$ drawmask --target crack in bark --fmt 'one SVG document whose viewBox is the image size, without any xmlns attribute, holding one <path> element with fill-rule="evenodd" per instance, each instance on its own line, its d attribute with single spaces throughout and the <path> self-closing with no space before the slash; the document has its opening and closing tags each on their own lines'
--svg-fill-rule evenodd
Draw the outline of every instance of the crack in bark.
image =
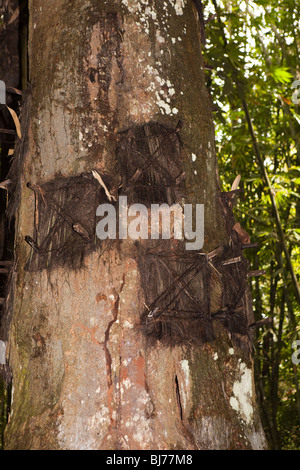
<svg viewBox="0 0 300 470">
<path fill-rule="evenodd" d="M 117 297 L 114 303 L 113 308 L 113 318 L 108 324 L 107 328 L 105 332 L 105 339 L 103 343 L 106 360 L 107 377 L 108 389 L 112 386 L 112 377 L 111 368 L 112 360 L 110 352 L 108 347 L 107 344 L 109 340 L 110 331 L 113 324 L 117 321 L 119 305 L 119 294 L 117 294 Z"/>
<path fill-rule="evenodd" d="M 181 432 L 183 437 L 186 439 L 189 444 L 188 450 L 189 449 L 196 450 L 200 449 L 193 431 L 188 429 L 187 424 L 185 424 L 183 416 L 183 409 L 180 392 L 179 382 L 177 374 L 175 376 L 174 382 L 175 380 L 175 385 L 177 404 L 178 408 L 180 417 L 179 428 Z"/>
<path fill-rule="evenodd" d="M 103 345 L 105 354 L 106 364 L 107 379 L 108 401 L 108 407 L 110 415 L 110 428 L 115 425 L 115 421 L 113 417 L 112 401 L 113 397 L 113 392 L 112 369 L 112 359 L 111 354 L 108 347 L 108 343 L 110 338 L 110 332 L 113 325 L 118 319 L 118 315 L 120 298 L 119 294 L 122 292 L 125 282 L 125 274 L 124 272 L 120 292 L 116 294 L 116 298 L 113 305 L 113 318 L 108 324 L 105 332 Z"/>
<path fill-rule="evenodd" d="M 179 385 L 178 378 L 176 374 L 175 376 L 175 381 L 176 395 L 177 401 L 180 417 L 181 420 L 183 420 L 183 413 L 181 401 Z"/>
</svg>

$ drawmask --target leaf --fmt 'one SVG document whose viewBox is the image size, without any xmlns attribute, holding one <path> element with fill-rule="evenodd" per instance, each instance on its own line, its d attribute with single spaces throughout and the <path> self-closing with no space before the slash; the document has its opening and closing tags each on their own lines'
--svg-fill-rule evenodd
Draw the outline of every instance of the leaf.
<svg viewBox="0 0 300 470">
<path fill-rule="evenodd" d="M 250 237 L 249 235 L 243 228 L 240 224 L 239 222 L 236 222 L 233 227 L 233 228 L 237 233 L 243 244 L 248 244 L 252 241 L 250 241 Z"/>
<path fill-rule="evenodd" d="M 20 12 L 20 7 L 17 7 L 14 11 L 12 15 L 7 24 L 9 25 L 13 23 L 19 16 Z"/>
<path fill-rule="evenodd" d="M 110 202 L 112 200 L 116 201 L 116 198 L 111 194 L 110 193 L 107 188 L 101 177 L 97 171 L 96 170 L 92 170 L 92 174 L 94 177 L 99 183 L 103 188 L 105 191 L 106 195 Z"/>
<path fill-rule="evenodd" d="M 295 119 L 296 120 L 299 125 L 300 123 L 300 117 L 292 108 L 291 110 L 292 114 Z"/>
<path fill-rule="evenodd" d="M 8 179 L 7 180 L 0 182 L 0 188 L 2 189 L 6 189 L 7 191 L 7 186 L 12 182 L 10 181 L 12 180 Z"/>
<path fill-rule="evenodd" d="M 21 129 L 20 122 L 17 115 L 15 111 L 6 105 L 5 105 L 8 110 L 10 113 L 13 119 L 15 126 L 18 137 L 21 139 Z"/>
<path fill-rule="evenodd" d="M 288 98 L 283 97 L 285 96 L 280 95 L 282 100 L 289 106 L 292 105 L 292 101 Z"/>
<path fill-rule="evenodd" d="M 241 175 L 238 175 L 235 179 L 231 187 L 231 189 L 232 191 L 238 189 L 239 184 L 241 179 Z"/>
<path fill-rule="evenodd" d="M 276 67 L 278 68 L 274 68 L 270 73 L 276 83 L 287 83 L 291 81 L 292 78 L 293 80 L 293 75 L 287 70 L 290 70 L 286 67 Z"/>
</svg>

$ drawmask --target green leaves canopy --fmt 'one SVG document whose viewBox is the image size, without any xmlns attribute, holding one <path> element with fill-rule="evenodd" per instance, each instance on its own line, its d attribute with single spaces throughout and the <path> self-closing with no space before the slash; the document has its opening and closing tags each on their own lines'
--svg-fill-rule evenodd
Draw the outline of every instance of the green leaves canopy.
<svg viewBox="0 0 300 470">
<path fill-rule="evenodd" d="M 259 249 L 248 254 L 250 265 L 255 269 L 266 269 L 267 275 L 262 278 L 255 278 L 251 283 L 256 321 L 267 316 L 273 319 L 272 327 L 265 327 L 257 332 L 255 359 L 256 382 L 265 427 L 271 448 L 300 449 L 300 399 L 298 377 L 300 366 L 292 363 L 292 343 L 299 335 L 300 304 L 297 294 L 300 272 L 300 105 L 294 102 L 296 80 L 300 80 L 299 59 L 300 37 L 300 3 L 295 0 L 264 1 L 204 0 L 207 40 L 204 55 L 207 71 L 207 85 L 211 94 L 215 111 L 216 143 L 219 159 L 220 175 L 224 190 L 228 189 L 237 174 L 241 174 L 244 192 L 235 209 L 237 219 L 251 236 L 251 242 L 259 242 Z"/>
</svg>

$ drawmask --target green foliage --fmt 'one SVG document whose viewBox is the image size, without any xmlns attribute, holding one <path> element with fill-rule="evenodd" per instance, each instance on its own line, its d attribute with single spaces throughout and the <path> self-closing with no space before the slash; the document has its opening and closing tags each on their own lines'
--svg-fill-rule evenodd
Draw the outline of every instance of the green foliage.
<svg viewBox="0 0 300 470">
<path fill-rule="evenodd" d="M 292 363 L 292 342 L 299 337 L 300 306 L 291 272 L 291 266 L 299 282 L 300 266 L 300 105 L 293 103 L 293 82 L 300 78 L 299 64 L 300 32 L 299 26 L 300 4 L 297 0 L 279 0 L 275 3 L 267 0 L 248 1 L 228 0 L 204 0 L 204 9 L 206 24 L 207 43 L 204 53 L 204 59 L 210 69 L 207 73 L 207 83 L 213 100 L 215 112 L 216 142 L 219 160 L 219 171 L 224 190 L 229 189 L 236 175 L 241 173 L 244 192 L 235 208 L 236 218 L 251 236 L 251 242 L 259 242 L 259 250 L 246 250 L 251 269 L 266 269 L 266 276 L 254 279 L 251 284 L 256 321 L 267 316 L 273 318 L 272 327 L 264 327 L 257 332 L 255 347 L 255 365 L 257 390 L 260 401 L 264 425 L 271 449 L 300 449 L 300 403 L 299 382 L 300 366 Z M 251 134 L 245 111 L 247 107 L 255 138 Z M 279 217 L 283 238 L 276 222 L 276 210 Z M 283 244 L 292 262 L 289 266 Z M 265 176 L 258 155 L 262 160 L 268 181 Z M 255 152 L 254 138 L 258 144 Z"/>
</svg>

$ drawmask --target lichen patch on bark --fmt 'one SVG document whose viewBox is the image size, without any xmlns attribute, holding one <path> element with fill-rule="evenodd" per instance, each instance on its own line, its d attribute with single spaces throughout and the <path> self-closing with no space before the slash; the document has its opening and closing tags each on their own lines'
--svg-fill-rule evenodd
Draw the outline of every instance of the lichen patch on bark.
<svg viewBox="0 0 300 470">
<path fill-rule="evenodd" d="M 233 384 L 232 395 L 230 398 L 230 404 L 233 409 L 238 412 L 248 425 L 252 421 L 253 415 L 253 377 L 252 370 L 246 366 L 246 364 L 242 362 L 239 362 L 239 372 L 240 376 L 238 380 Z"/>
</svg>

